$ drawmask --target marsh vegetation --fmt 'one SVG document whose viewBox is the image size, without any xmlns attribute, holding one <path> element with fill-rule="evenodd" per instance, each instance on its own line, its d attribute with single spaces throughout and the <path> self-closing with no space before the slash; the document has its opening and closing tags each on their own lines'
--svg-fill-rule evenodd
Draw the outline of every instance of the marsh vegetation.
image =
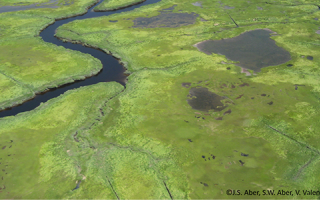
<svg viewBox="0 0 320 200">
<path fill-rule="evenodd" d="M 225 190 L 232 188 L 258 190 L 277 188 L 286 190 L 319 187 L 318 177 L 320 170 L 317 166 L 320 160 L 319 113 L 320 84 L 319 79 L 320 35 L 315 32 L 320 29 L 315 18 L 320 18 L 320 13 L 315 1 L 310 0 L 273 2 L 256 0 L 246 1 L 229 0 L 222 3 L 209 0 L 201 0 L 202 7 L 193 5 L 191 0 L 163 0 L 159 3 L 144 6 L 131 11 L 103 17 L 73 21 L 58 28 L 56 36 L 66 40 L 88 44 L 108 52 L 121 59 L 130 74 L 126 88 L 117 83 L 101 83 L 72 90 L 43 104 L 34 110 L 0 120 L 0 157 L 3 161 L 0 184 L 6 186 L 0 194 L 1 198 L 59 198 L 78 199 L 82 198 L 157 199 L 201 199 L 226 198 Z M 205 41 L 240 41 L 247 33 L 255 36 L 250 46 L 262 55 L 247 56 L 232 48 L 225 52 L 202 52 L 192 45 Z M 151 26 L 147 28 L 134 27 L 136 19 L 153 20 L 160 16 L 181 13 L 196 16 L 193 23 L 172 27 Z M 24 22 L 37 25 L 24 32 L 15 31 L 27 26 L 20 22 L 13 28 L 4 30 L 16 35 L 11 38 L 9 33 L 1 38 L 1 42 L 13 48 L 17 38 L 30 38 L 44 25 L 53 20 L 38 17 Z M 27 76 L 16 76 L 28 86 L 29 91 L 19 82 L 4 74 L 3 84 L 7 84 L 17 92 L 23 91 L 28 92 L 41 85 Z M 262 70 L 254 76 L 246 76 L 237 65 L 243 62 L 252 67 L 252 72 Z M 53 46 L 40 41 L 35 49 L 39 55 L 46 44 L 45 52 L 58 53 Z M 13 65 L 18 70 L 28 63 L 9 56 L 10 62 L 18 62 Z M 59 54 L 47 61 L 41 56 L 33 58 L 47 65 L 63 55 Z M 80 62 L 83 55 L 76 57 L 77 53 L 61 49 L 61 52 Z M 278 58 L 264 52 L 274 48 L 283 56 Z M 244 56 L 251 59 L 256 56 L 268 65 L 259 64 L 258 60 L 242 61 Z M 50 15 L 58 17 L 69 15 L 61 10 Z M 36 9 L 32 14 L 46 14 L 46 10 Z M 264 49 L 257 49 L 255 43 L 263 42 Z M 34 64 L 27 67 L 35 71 L 39 66 Z M 14 74 L 6 64 L 2 69 Z M 300 195 L 293 198 L 317 198 Z M 270 35 L 266 28 L 277 33 Z M 70 65 L 63 58 L 58 61 Z M 8 27 L 3 19 L 0 25 Z M 76 0 L 73 5 L 81 7 Z M 24 50 L 19 55 L 27 55 Z M 72 190 L 81 182 L 78 189 Z M 225 6 L 234 7 L 228 10 Z M 278 196 L 284 199 L 288 196 Z"/>
</svg>

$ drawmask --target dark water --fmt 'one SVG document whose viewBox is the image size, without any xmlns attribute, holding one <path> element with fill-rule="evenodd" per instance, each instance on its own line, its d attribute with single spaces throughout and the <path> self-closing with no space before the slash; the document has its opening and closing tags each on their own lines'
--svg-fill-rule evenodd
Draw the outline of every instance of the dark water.
<svg viewBox="0 0 320 200">
<path fill-rule="evenodd" d="M 189 99 L 187 99 L 189 105 L 194 109 L 202 111 L 210 111 L 208 110 L 220 111 L 227 107 L 220 101 L 224 98 L 214 93 L 209 91 L 208 88 L 199 87 L 201 88 L 199 88 L 191 88 L 188 95 Z"/>
<path fill-rule="evenodd" d="M 119 63 L 117 59 L 112 56 L 107 54 L 103 51 L 83 46 L 79 44 L 65 43 L 55 37 L 54 38 L 55 31 L 58 27 L 71 21 L 102 16 L 106 16 L 117 13 L 126 12 L 142 6 L 159 2 L 160 0 L 148 0 L 142 3 L 119 10 L 103 12 L 94 12 L 93 8 L 101 3 L 101 1 L 93 7 L 89 9 L 87 13 L 83 15 L 57 21 L 54 24 L 50 25 L 40 33 L 40 35 L 44 41 L 65 47 L 65 48 L 80 51 L 84 53 L 90 54 L 101 61 L 103 65 L 103 70 L 97 75 L 87 79 L 68 84 L 58 88 L 52 89 L 46 93 L 37 95 L 35 98 L 20 105 L 0 112 L 0 117 L 15 115 L 22 112 L 29 111 L 39 106 L 41 102 L 45 102 L 62 94 L 68 90 L 74 89 L 79 87 L 84 86 L 95 84 L 101 82 L 106 82 L 115 81 L 125 85 L 125 81 L 126 77 L 123 73 L 125 70 L 123 66 Z"/>
<path fill-rule="evenodd" d="M 213 53 L 225 55 L 229 59 L 235 61 L 240 61 L 240 64 L 235 64 L 244 68 L 252 70 L 258 73 L 263 67 L 274 66 L 288 62 L 291 58 L 290 53 L 284 49 L 276 45 L 275 41 L 270 38 L 270 34 L 272 31 L 261 29 L 257 30 L 249 31 L 242 34 L 236 37 L 228 39 L 216 40 L 210 40 L 199 43 L 196 46 L 199 50 L 209 55 Z"/>
<path fill-rule="evenodd" d="M 80 186 L 81 180 L 79 181 L 78 182 L 76 186 L 72 191 L 73 191 L 80 188 Z"/>
<path fill-rule="evenodd" d="M 172 9 L 173 11 L 175 6 L 172 6 L 172 7 L 165 9 L 162 10 L 160 15 L 148 18 L 141 17 L 134 20 L 133 19 L 134 24 L 133 28 L 151 28 L 164 27 L 168 27 L 173 28 L 193 24 L 196 22 L 196 18 L 200 15 L 194 13 L 188 14 L 190 13 L 172 13 Z"/>
<path fill-rule="evenodd" d="M 313 57 L 311 56 L 307 56 L 308 61 L 309 60 L 313 60 Z"/>
</svg>

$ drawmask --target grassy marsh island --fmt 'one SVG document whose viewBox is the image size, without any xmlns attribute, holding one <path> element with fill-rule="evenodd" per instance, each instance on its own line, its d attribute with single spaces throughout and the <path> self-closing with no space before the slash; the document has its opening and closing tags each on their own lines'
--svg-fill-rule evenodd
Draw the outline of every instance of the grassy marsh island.
<svg viewBox="0 0 320 200">
<path fill-rule="evenodd" d="M 110 199 L 205 199 L 243 198 L 318 199 L 316 195 L 295 194 L 291 195 L 264 196 L 262 190 L 283 190 L 290 191 L 307 189 L 318 190 L 320 170 L 318 166 L 320 161 L 319 110 L 320 87 L 319 74 L 320 57 L 319 26 L 320 11 L 316 1 L 309 0 L 285 1 L 278 2 L 257 0 L 243 1 L 232 0 L 224 1 L 203 0 L 198 2 L 189 0 L 163 0 L 157 3 L 140 7 L 132 11 L 107 16 L 73 21 L 57 28 L 56 36 L 66 41 L 86 44 L 112 54 L 121 60 L 130 75 L 126 87 L 114 82 L 97 84 L 76 89 L 48 101 L 32 111 L 0 119 L 0 150 L 1 166 L 0 176 L 1 198 L 56 198 L 79 199 L 83 198 Z M 11 55 L 20 40 L 27 47 L 34 45 L 37 52 L 33 62 L 47 64 L 45 68 L 30 64 L 30 73 L 50 69 L 50 63 L 58 61 L 60 57 L 65 63 L 65 68 L 56 70 L 56 76 L 43 78 L 41 72 L 33 81 L 21 67 L 29 63 L 24 61 L 15 69 L 7 64 L 0 68 L 3 79 L 0 83 L 8 87 L 6 92 L 13 95 L 22 91 L 26 96 L 45 85 L 44 80 L 54 81 L 77 74 L 71 61 L 78 61 L 84 71 L 99 61 L 82 53 L 69 50 L 67 58 L 62 59 L 68 50 L 42 41 L 36 37 L 30 36 L 39 29 L 34 28 L 20 37 L 10 39 L 10 33 L 0 41 L 3 46 L 10 45 L 11 53 L 6 56 L 6 63 L 19 60 Z M 245 190 L 260 191 L 261 196 L 227 195 L 229 189 L 240 190 L 243 195 Z M 259 47 L 241 40 L 251 34 L 249 39 L 260 43 Z M 35 13 L 45 13 L 43 8 L 32 11 L 20 11 Z M 42 52 L 47 52 L 50 57 L 40 56 Z M 217 48 L 216 43 L 227 49 Z M 262 48 L 272 47 L 271 52 Z"/>
</svg>

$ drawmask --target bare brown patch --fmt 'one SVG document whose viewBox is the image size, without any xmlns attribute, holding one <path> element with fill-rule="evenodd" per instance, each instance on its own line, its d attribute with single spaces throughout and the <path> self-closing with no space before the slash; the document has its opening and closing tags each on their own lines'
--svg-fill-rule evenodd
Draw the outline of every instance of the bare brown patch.
<svg viewBox="0 0 320 200">
<path fill-rule="evenodd" d="M 247 83 L 242 83 L 244 84 L 239 85 L 240 87 L 249 86 L 249 84 Z"/>
<path fill-rule="evenodd" d="M 183 87 L 188 88 L 192 85 L 191 84 L 190 82 L 186 82 L 181 84 L 182 86 Z"/>
<path fill-rule="evenodd" d="M 232 110 L 231 112 L 231 109 L 227 110 L 227 111 L 223 113 L 223 115 L 230 114 L 231 114 Z"/>
</svg>

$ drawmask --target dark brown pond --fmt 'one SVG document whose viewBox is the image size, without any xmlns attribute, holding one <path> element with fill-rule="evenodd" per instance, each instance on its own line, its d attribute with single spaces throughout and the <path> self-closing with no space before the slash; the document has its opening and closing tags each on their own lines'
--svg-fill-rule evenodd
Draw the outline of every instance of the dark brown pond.
<svg viewBox="0 0 320 200">
<path fill-rule="evenodd" d="M 214 93 L 209 91 L 208 88 L 199 87 L 201 88 L 199 88 L 192 88 L 190 89 L 187 101 L 190 106 L 194 109 L 202 111 L 210 111 L 208 110 L 220 111 L 227 107 L 220 101 L 224 98 Z"/>
<path fill-rule="evenodd" d="M 172 28 L 194 24 L 196 21 L 196 19 L 199 15 L 195 13 L 190 13 L 192 14 L 186 13 L 171 13 L 174 8 L 174 6 L 169 8 L 161 10 L 161 14 L 153 17 L 148 18 L 140 17 L 133 20 L 134 24 L 133 28 L 151 28 L 164 27 L 168 27 Z"/>
<path fill-rule="evenodd" d="M 212 53 L 225 55 L 229 59 L 235 61 L 241 62 L 235 65 L 255 71 L 256 72 L 260 72 L 261 68 L 270 66 L 274 66 L 288 62 L 291 58 L 290 53 L 284 49 L 276 45 L 275 41 L 270 38 L 270 33 L 274 33 L 272 31 L 264 29 L 259 29 L 257 30 L 249 31 L 242 34 L 236 37 L 228 39 L 214 40 L 209 40 L 199 43 L 195 45 L 199 50 L 209 55 L 213 54 Z"/>
</svg>

